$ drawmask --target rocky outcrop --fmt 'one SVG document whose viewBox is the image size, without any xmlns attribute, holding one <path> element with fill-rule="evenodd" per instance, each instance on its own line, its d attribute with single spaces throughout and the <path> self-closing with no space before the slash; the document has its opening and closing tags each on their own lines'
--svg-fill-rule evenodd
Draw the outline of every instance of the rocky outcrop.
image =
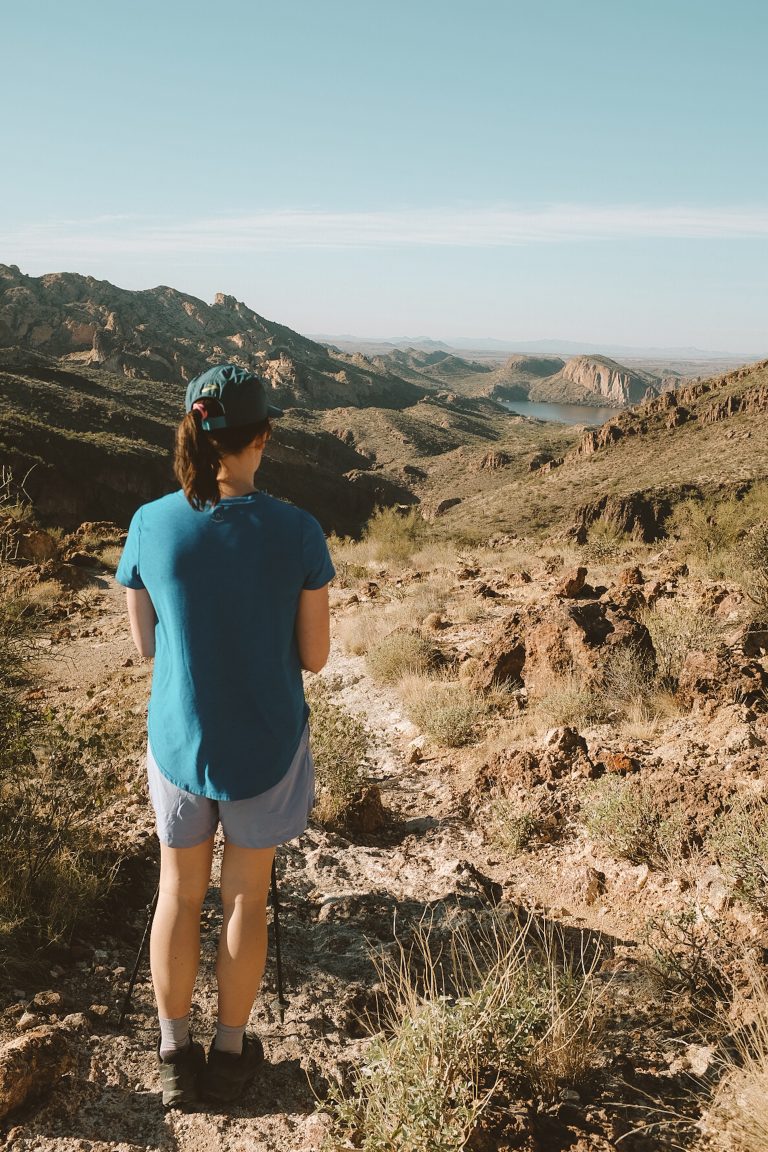
<svg viewBox="0 0 768 1152">
<path fill-rule="evenodd" d="M 647 395 L 656 395 L 661 380 L 648 373 L 631 371 L 607 357 L 595 356 L 577 356 L 568 360 L 557 375 L 547 378 L 530 389 L 530 400 L 626 407 L 638 403 Z"/>
<path fill-rule="evenodd" d="M 232 361 L 257 370 L 269 384 L 276 403 L 282 406 L 306 405 L 326 408 L 346 404 L 392 407 L 415 403 L 425 391 L 393 373 L 341 352 L 334 352 L 284 326 L 264 318 L 231 296 L 219 292 L 211 305 L 166 286 L 133 293 L 108 283 L 71 273 L 56 273 L 35 278 L 23 274 L 14 266 L 0 265 L 0 346 L 13 346 L 80 365 L 94 366 L 134 379 L 147 379 L 180 385 L 215 362 Z"/>
</svg>

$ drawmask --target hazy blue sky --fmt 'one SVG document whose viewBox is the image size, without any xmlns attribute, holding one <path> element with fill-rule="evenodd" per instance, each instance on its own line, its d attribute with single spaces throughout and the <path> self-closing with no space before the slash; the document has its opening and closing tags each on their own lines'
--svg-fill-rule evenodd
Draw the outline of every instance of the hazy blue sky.
<svg viewBox="0 0 768 1152">
<path fill-rule="evenodd" d="M 132 288 L 169 284 L 209 300 L 218 289 L 235 295 L 261 313 L 305 332 L 519 339 L 562 338 L 596 343 L 676 344 L 768 355 L 768 5 L 764 0 L 217 0 L 1 0 L 0 258 L 31 274 L 70 269 Z"/>
</svg>

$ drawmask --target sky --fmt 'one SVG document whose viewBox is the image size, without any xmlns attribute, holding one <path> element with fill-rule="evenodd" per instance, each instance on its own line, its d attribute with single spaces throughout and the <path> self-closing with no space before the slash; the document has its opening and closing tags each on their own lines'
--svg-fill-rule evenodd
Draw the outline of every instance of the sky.
<svg viewBox="0 0 768 1152">
<path fill-rule="evenodd" d="M 550 339 L 639 346 L 686 346 L 768 356 L 768 5 L 762 0 L 241 0 L 0 0 L 0 164 L 0 259 L 31 275 L 73 270 L 135 290 L 167 284 L 208 301 L 219 291 L 234 295 L 261 314 L 303 332 L 368 337 Z"/>
</svg>

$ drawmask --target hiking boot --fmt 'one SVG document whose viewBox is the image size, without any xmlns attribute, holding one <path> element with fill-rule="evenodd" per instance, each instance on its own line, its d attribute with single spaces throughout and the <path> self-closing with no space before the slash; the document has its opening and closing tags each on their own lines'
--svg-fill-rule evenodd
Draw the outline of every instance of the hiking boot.
<svg viewBox="0 0 768 1152">
<path fill-rule="evenodd" d="M 264 1051 L 262 1043 L 254 1034 L 244 1034 L 242 1052 L 238 1055 L 217 1050 L 212 1044 L 208 1054 L 208 1062 L 201 1079 L 201 1092 L 205 1100 L 214 1102 L 229 1103 L 236 1101 L 245 1091 L 255 1079 L 257 1069 L 264 1059 Z"/>
<path fill-rule="evenodd" d="M 196 1104 L 199 1100 L 198 1083 L 205 1068 L 205 1053 L 202 1044 L 191 1041 L 187 1047 L 174 1053 L 170 1057 L 160 1058 L 158 1045 L 158 1064 L 162 1089 L 162 1106 L 167 1109 L 178 1107 L 182 1108 Z"/>
</svg>

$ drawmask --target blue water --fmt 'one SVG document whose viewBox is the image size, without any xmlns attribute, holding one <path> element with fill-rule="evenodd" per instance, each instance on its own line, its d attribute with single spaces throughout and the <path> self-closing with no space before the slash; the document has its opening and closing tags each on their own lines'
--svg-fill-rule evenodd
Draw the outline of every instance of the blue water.
<svg viewBox="0 0 768 1152">
<path fill-rule="evenodd" d="M 573 425 L 578 424 L 600 425 L 618 413 L 619 409 L 614 408 L 569 404 L 544 403 L 512 400 L 500 402 L 510 411 L 530 418 Z"/>
</svg>

